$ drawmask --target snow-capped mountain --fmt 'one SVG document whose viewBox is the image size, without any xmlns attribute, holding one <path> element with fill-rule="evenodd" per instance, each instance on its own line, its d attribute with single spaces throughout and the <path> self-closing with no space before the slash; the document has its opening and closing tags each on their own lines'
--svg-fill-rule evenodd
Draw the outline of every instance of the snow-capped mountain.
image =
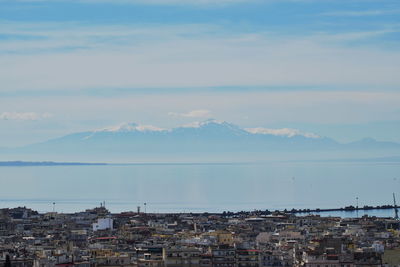
<svg viewBox="0 0 400 267">
<path fill-rule="evenodd" d="M 75 155 L 110 155 L 114 154 L 145 155 L 155 154 L 162 155 L 186 155 L 196 153 L 204 155 L 212 155 L 225 154 L 236 155 L 256 153 L 261 154 L 322 152 L 327 153 L 342 151 L 387 150 L 400 151 L 400 144 L 388 142 L 381 142 L 369 139 L 347 144 L 341 144 L 330 138 L 320 136 L 314 133 L 304 132 L 300 130 L 287 128 L 280 129 L 258 128 L 242 128 L 238 126 L 224 121 L 212 120 L 207 121 L 197 122 L 170 129 L 162 128 L 150 125 L 142 125 L 134 123 L 127 123 L 96 130 L 71 134 L 59 138 L 17 149 L 25 153 L 43 153 L 50 154 L 54 153 L 61 154 L 65 153 Z"/>
<path fill-rule="evenodd" d="M 168 130 L 166 129 L 165 129 L 157 127 L 150 125 L 139 125 L 135 123 L 123 123 L 116 126 L 109 127 L 98 130 L 93 131 L 96 132 L 131 132 L 135 131 L 144 132 L 160 132 Z"/>
</svg>

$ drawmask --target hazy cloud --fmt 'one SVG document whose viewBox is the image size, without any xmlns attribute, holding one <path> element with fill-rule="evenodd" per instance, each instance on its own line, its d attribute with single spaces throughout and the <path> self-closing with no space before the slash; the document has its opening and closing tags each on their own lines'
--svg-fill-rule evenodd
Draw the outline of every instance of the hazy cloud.
<svg viewBox="0 0 400 267">
<path fill-rule="evenodd" d="M 157 5 L 213 5 L 218 6 L 223 5 L 240 3 L 247 2 L 254 2 L 260 0 L 73 0 L 70 2 L 75 2 L 94 3 L 92 4 L 101 3 L 124 4 L 136 4 Z M 16 2 L 53 2 L 57 1 L 62 2 L 61 0 L 16 0 Z M 1 4 L 2 0 L 0 0 Z"/>
<path fill-rule="evenodd" d="M 49 113 L 45 113 L 25 112 L 2 112 L 4 113 L 0 113 L 0 120 L 14 120 L 27 121 L 38 120 L 52 117 L 53 116 Z"/>
<path fill-rule="evenodd" d="M 208 110 L 193 110 L 186 113 L 183 113 L 169 112 L 168 115 L 173 116 L 179 117 L 196 118 L 206 118 L 211 116 L 211 112 Z"/>
<path fill-rule="evenodd" d="M 400 78 L 397 74 L 399 69 L 400 53 L 399 49 L 382 49 L 376 46 L 351 46 L 345 45 L 353 41 L 363 42 L 397 32 L 396 28 L 389 28 L 364 31 L 355 31 L 340 33 L 317 33 L 301 36 L 286 36 L 261 32 L 252 33 L 232 32 L 220 25 L 196 24 L 137 26 L 109 25 L 105 27 L 81 25 L 72 23 L 63 25 L 40 23 L 27 24 L 10 22 L 5 24 L 0 33 L 8 35 L 47 37 L 27 40 L 13 39 L 0 41 L 0 79 L 4 87 L 0 91 L 55 90 L 76 90 L 92 88 L 113 88 L 163 87 L 174 88 L 224 86 L 236 86 L 295 85 L 364 86 L 397 87 L 400 83 Z"/>
<path fill-rule="evenodd" d="M 327 12 L 321 13 L 321 15 L 326 16 L 335 16 L 354 17 L 373 16 L 378 16 L 390 14 L 396 14 L 400 13 L 400 10 L 398 9 L 394 9 L 392 10 L 371 10 L 345 11 L 341 11 Z"/>
</svg>

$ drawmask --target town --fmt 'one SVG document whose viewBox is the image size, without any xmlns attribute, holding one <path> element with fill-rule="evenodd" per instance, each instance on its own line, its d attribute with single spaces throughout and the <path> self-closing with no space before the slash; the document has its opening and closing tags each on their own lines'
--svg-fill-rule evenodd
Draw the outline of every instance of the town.
<svg viewBox="0 0 400 267">
<path fill-rule="evenodd" d="M 40 213 L 25 207 L 0 210 L 0 264 L 19 267 L 74 266 L 84 267 L 95 266 L 125 266 L 176 267 L 181 266 L 200 267 L 246 267 L 357 267 L 400 266 L 400 221 L 393 218 L 381 218 L 365 216 L 358 218 L 322 217 L 318 215 L 297 216 L 289 213 L 276 212 L 266 215 L 260 212 L 211 214 L 207 213 L 155 214 L 141 212 L 139 207 L 135 212 L 110 213 L 105 206 L 101 206 L 81 212 L 66 214 L 54 212 Z"/>
</svg>

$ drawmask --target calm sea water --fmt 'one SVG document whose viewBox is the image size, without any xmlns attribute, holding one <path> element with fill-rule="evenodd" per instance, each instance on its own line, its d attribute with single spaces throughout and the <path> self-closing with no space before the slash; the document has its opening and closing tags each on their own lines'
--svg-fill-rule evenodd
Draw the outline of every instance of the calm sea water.
<svg viewBox="0 0 400 267">
<path fill-rule="evenodd" d="M 107 208 L 114 212 L 133 210 L 146 203 L 147 212 L 213 212 L 249 210 L 259 209 L 266 210 L 301 208 L 330 208 L 356 205 L 356 197 L 358 197 L 360 206 L 392 204 L 392 192 L 397 193 L 400 202 L 400 164 L 370 163 L 268 163 L 262 164 L 212 165 L 140 165 L 118 166 L 67 166 L 45 167 L 0 167 L 0 207 L 26 206 L 42 212 L 53 210 L 53 201 L 57 212 L 75 212 L 98 206 L 104 200 Z M 381 216 L 393 216 L 393 210 L 370 211 L 369 214 Z M 321 215 L 340 215 L 348 217 L 355 217 L 357 213 L 325 213 Z M 360 211 L 358 215 L 363 216 L 364 212 Z"/>
</svg>

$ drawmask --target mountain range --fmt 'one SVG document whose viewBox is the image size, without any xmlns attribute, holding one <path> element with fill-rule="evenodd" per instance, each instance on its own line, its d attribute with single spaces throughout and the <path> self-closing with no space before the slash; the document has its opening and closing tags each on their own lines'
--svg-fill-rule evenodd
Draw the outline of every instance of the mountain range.
<svg viewBox="0 0 400 267">
<path fill-rule="evenodd" d="M 249 155 L 253 154 L 262 155 L 275 155 L 296 153 L 302 155 L 310 154 L 319 155 L 347 155 L 354 154 L 372 157 L 377 156 L 392 156 L 400 151 L 400 144 L 392 142 L 382 142 L 367 138 L 355 142 L 344 144 L 338 142 L 333 139 L 294 129 L 241 128 L 236 125 L 224 121 L 209 120 L 198 122 L 171 129 L 166 129 L 153 126 L 127 123 L 112 127 L 90 131 L 71 134 L 47 141 L 18 148 L 3 150 L 3 153 L 39 155 L 87 155 L 106 156 L 123 155 L 135 156 L 144 155 L 162 155 L 162 157 L 169 157 L 169 155 L 177 155 L 184 158 L 194 154 L 206 156 L 227 155 Z"/>
</svg>

